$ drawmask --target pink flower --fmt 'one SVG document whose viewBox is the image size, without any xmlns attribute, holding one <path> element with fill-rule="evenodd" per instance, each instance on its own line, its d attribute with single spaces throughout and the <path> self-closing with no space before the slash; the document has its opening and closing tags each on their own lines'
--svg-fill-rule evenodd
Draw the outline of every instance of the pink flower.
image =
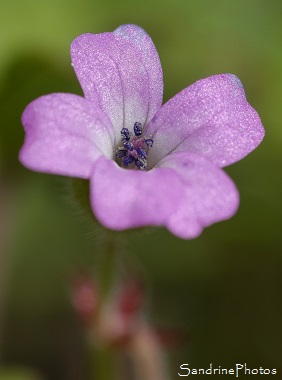
<svg viewBox="0 0 282 380">
<path fill-rule="evenodd" d="M 21 119 L 26 131 L 25 143 L 20 153 L 20 161 L 31 170 L 82 178 L 90 180 L 90 195 L 92 208 L 98 220 L 109 229 L 120 230 L 148 225 L 165 226 L 174 234 L 182 238 L 193 238 L 199 235 L 205 226 L 230 218 L 236 211 L 240 200 L 234 182 L 220 169 L 241 159 L 258 146 L 265 133 L 258 114 L 247 102 L 242 84 L 236 76 L 229 74 L 216 75 L 199 81 L 186 88 L 162 106 L 163 86 L 162 70 L 157 52 L 150 38 L 142 28 L 134 25 L 122 25 L 112 33 L 84 34 L 74 40 L 71 47 L 72 64 L 84 92 L 84 97 L 63 93 L 56 93 L 40 97 L 27 106 Z"/>
</svg>

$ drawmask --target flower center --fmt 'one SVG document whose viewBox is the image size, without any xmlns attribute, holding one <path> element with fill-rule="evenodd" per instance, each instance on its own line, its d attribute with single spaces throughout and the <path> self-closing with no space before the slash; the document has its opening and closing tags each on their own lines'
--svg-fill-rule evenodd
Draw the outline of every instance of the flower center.
<svg viewBox="0 0 282 380">
<path fill-rule="evenodd" d="M 153 145 L 154 141 L 149 138 L 142 137 L 142 124 L 139 122 L 134 122 L 134 135 L 126 128 L 122 128 L 121 133 L 121 138 L 122 146 L 118 147 L 116 153 L 116 157 L 121 160 L 121 165 L 124 167 L 136 167 L 139 169 L 146 169 L 147 165 L 147 159 L 148 151 Z"/>
</svg>

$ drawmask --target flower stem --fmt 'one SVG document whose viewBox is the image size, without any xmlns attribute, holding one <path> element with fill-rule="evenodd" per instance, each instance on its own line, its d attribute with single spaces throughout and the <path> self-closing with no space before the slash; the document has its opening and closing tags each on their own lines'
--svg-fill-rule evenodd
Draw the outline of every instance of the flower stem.
<svg viewBox="0 0 282 380">
<path fill-rule="evenodd" d="M 117 233 L 113 231 L 105 231 L 105 236 L 104 234 L 100 255 L 101 253 L 100 269 L 99 274 L 100 272 L 100 280 L 99 278 L 100 285 L 101 307 L 103 307 L 103 305 L 107 300 L 112 290 L 116 275 L 116 265 L 117 239 Z"/>
<path fill-rule="evenodd" d="M 130 353 L 134 363 L 135 371 L 135 380 L 141 380 L 145 379 L 148 380 L 167 380 L 169 379 L 167 371 L 166 364 L 163 357 L 163 353 L 160 345 L 152 330 L 148 327 L 144 325 L 139 330 L 132 339 L 129 347 Z"/>
<path fill-rule="evenodd" d="M 117 273 L 116 266 L 117 260 L 116 256 L 118 243 L 118 233 L 104 229 L 99 246 L 100 257 L 98 270 L 99 278 L 99 295 L 100 299 L 98 317 L 94 329 L 97 332 L 92 336 L 91 359 L 91 380 L 103 380 L 116 379 L 115 362 L 115 354 L 112 349 L 108 344 L 108 342 L 103 340 L 104 323 L 107 316 L 107 307 L 112 293 L 116 278 Z M 94 338 L 96 340 L 93 345 Z"/>
<path fill-rule="evenodd" d="M 89 380 L 107 380 L 111 379 L 116 380 L 115 368 L 114 363 L 114 353 L 110 348 L 106 347 L 97 347 L 99 348 L 92 349 L 90 358 L 91 362 L 91 372 Z"/>
</svg>

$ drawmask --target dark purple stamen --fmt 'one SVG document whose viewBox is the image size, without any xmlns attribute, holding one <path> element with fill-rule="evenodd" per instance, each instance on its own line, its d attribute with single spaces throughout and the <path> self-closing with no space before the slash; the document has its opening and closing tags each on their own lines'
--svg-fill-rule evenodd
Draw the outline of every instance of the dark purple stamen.
<svg viewBox="0 0 282 380">
<path fill-rule="evenodd" d="M 116 153 L 116 157 L 119 158 L 121 158 L 126 156 L 128 152 L 127 149 L 119 148 L 118 149 Z"/>
<path fill-rule="evenodd" d="M 131 136 L 131 132 L 127 129 L 129 128 L 122 128 L 121 133 L 122 137 L 122 141 L 129 141 Z"/>
<path fill-rule="evenodd" d="M 123 143 L 125 149 L 130 150 L 128 151 L 133 151 L 134 147 L 134 146 L 131 142 L 127 141 L 125 143 L 124 141 L 124 145 Z"/>
<path fill-rule="evenodd" d="M 142 135 L 142 124 L 139 122 L 135 122 L 133 130 L 134 130 L 134 135 L 132 138 L 132 132 L 130 132 L 128 128 L 122 128 L 121 132 L 121 136 L 122 146 L 117 149 L 116 153 L 116 157 L 123 160 L 122 161 L 123 166 L 128 167 L 134 163 L 137 168 L 142 170 L 146 169 L 147 165 L 147 150 L 152 147 L 154 142 L 153 139 L 147 139 L 143 137 L 139 137 Z"/>
<path fill-rule="evenodd" d="M 135 122 L 134 125 L 134 133 L 136 137 L 141 136 L 142 132 L 142 124 L 139 122 Z"/>
<path fill-rule="evenodd" d="M 143 159 L 147 157 L 147 155 L 144 149 L 138 148 L 136 149 L 138 156 L 142 159 Z"/>
<path fill-rule="evenodd" d="M 153 148 L 153 144 L 155 142 L 151 139 L 145 139 L 145 142 L 147 146 L 151 148 L 152 146 Z"/>
<path fill-rule="evenodd" d="M 125 157 L 124 157 L 122 161 L 125 166 L 130 166 L 135 160 L 133 156 L 129 155 Z"/>
<path fill-rule="evenodd" d="M 147 163 L 148 162 L 144 159 L 139 158 L 135 160 L 135 165 L 140 169 L 146 169 Z"/>
</svg>

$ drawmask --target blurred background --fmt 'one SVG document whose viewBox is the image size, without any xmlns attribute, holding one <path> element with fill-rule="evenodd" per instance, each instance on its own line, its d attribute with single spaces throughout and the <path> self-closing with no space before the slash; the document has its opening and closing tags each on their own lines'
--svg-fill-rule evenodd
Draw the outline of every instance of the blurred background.
<svg viewBox="0 0 282 380">
<path fill-rule="evenodd" d="M 128 255 L 143 274 L 146 282 L 148 303 L 146 318 L 152 326 L 178 331 L 174 344 L 165 350 L 171 379 L 178 379 L 179 364 L 188 363 L 195 368 L 213 366 L 231 367 L 238 363 L 246 363 L 251 368 L 277 368 L 276 378 L 282 379 L 282 275 L 282 156 L 281 152 L 282 134 L 282 2 L 278 0 L 196 0 L 47 0 L 0 0 L 0 116 L 0 369 L 0 380 L 84 380 L 86 347 L 83 329 L 70 301 L 72 277 L 95 266 L 95 249 L 79 218 L 73 217 L 73 211 L 65 197 L 65 178 L 31 172 L 20 165 L 18 155 L 24 136 L 20 120 L 22 111 L 30 101 L 41 95 L 56 92 L 82 93 L 70 63 L 69 45 L 76 36 L 85 32 L 96 33 L 112 31 L 123 23 L 134 23 L 143 27 L 151 36 L 159 53 L 163 67 L 165 84 L 164 101 L 197 80 L 217 73 L 234 73 L 241 79 L 250 103 L 259 113 L 266 130 L 266 137 L 261 146 L 248 157 L 226 169 L 240 190 L 241 204 L 238 213 L 230 220 L 210 227 L 196 240 L 182 241 L 163 229 L 157 229 L 156 233 L 138 236 L 129 244 Z"/>
</svg>

